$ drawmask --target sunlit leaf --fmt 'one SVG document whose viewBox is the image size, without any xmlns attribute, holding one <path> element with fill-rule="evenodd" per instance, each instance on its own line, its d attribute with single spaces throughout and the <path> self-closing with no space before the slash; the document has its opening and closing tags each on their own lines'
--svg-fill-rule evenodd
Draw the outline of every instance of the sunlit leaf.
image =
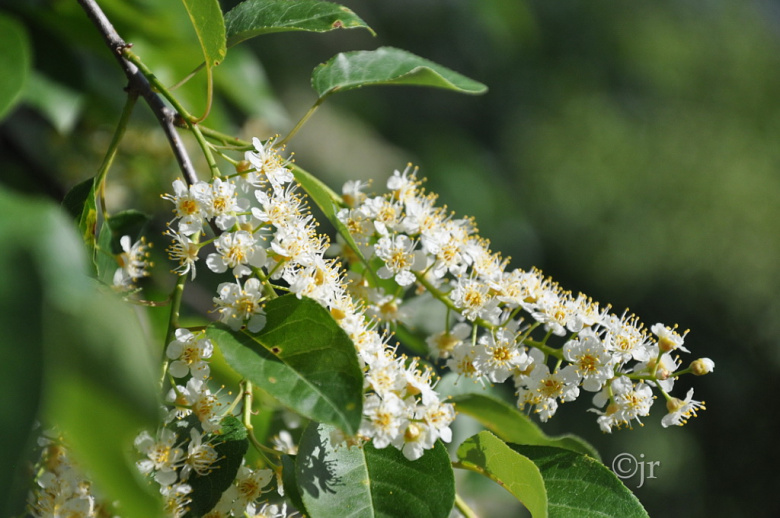
<svg viewBox="0 0 780 518">
<path fill-rule="evenodd" d="M 27 79 L 31 65 L 29 41 L 24 27 L 13 19 L 4 14 L 0 13 L 0 66 L 0 121 L 18 101 Z"/>
<path fill-rule="evenodd" d="M 237 372 L 292 409 L 309 418 L 338 426 L 351 435 L 355 433 L 361 421 L 363 380 L 354 345 L 347 335 L 338 325 L 327 310 L 311 299 L 288 295 L 269 301 L 265 307 L 267 322 L 260 332 L 252 333 L 247 330 L 234 331 L 222 325 L 210 325 L 206 332 L 219 348 L 226 362 Z"/>
<path fill-rule="evenodd" d="M 481 94 L 487 91 L 487 87 L 483 84 L 468 78 L 443 66 L 403 50 L 390 47 L 382 47 L 371 51 L 355 51 L 338 54 L 326 62 L 317 66 L 312 73 L 312 86 L 321 98 L 332 93 L 372 85 L 409 85 L 435 87 L 468 94 Z"/>
<path fill-rule="evenodd" d="M 232 46 L 242 41 L 259 35 L 287 31 L 299 31 L 324 32 L 336 29 L 365 28 L 373 34 L 373 30 L 360 18 L 348 8 L 338 4 L 317 0 L 245 0 L 226 14 L 225 19 L 227 34 L 227 45 Z"/>
<path fill-rule="evenodd" d="M 484 475 L 495 481 L 524 504 L 534 518 L 547 517 L 547 496 L 544 481 L 538 467 L 529 459 L 515 451 L 503 441 L 488 431 L 483 431 L 469 438 L 460 445 L 457 451 L 457 457 L 464 467 Z"/>
<path fill-rule="evenodd" d="M 567 450 L 553 447 L 518 445 L 510 444 L 513 450 L 528 458 L 536 464 L 544 480 L 547 493 L 549 516 L 557 518 L 648 518 L 648 514 L 633 493 L 625 487 L 613 472 L 592 457 Z"/>
<path fill-rule="evenodd" d="M 296 458 L 296 471 L 298 487 L 309 515 L 315 518 L 397 517 L 401 516 L 419 518 L 448 517 L 454 502 L 454 476 L 446 448 L 439 442 L 419 459 L 412 461 L 406 459 L 400 451 L 391 446 L 378 450 L 369 443 L 361 447 L 333 446 L 330 442 L 331 427 L 312 423 L 304 432 L 299 445 L 299 452 Z"/>
<path fill-rule="evenodd" d="M 522 444 L 554 446 L 567 449 L 592 456 L 596 459 L 600 458 L 597 451 L 583 439 L 573 435 L 567 435 L 551 437 L 547 435 L 526 415 L 514 407 L 490 395 L 469 393 L 465 394 L 455 395 L 450 399 L 455 405 L 458 412 L 468 415 L 478 420 L 488 429 L 507 442 Z"/>
<path fill-rule="evenodd" d="M 224 59 L 226 52 L 225 22 L 218 0 L 182 0 L 190 18 L 201 46 L 207 66 L 210 68 L 217 65 Z"/>
</svg>

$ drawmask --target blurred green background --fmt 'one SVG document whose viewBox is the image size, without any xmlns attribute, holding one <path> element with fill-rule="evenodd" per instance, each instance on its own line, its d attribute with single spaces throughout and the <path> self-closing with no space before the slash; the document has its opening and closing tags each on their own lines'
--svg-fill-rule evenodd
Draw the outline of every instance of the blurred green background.
<svg viewBox="0 0 780 518">
<path fill-rule="evenodd" d="M 348 178 L 373 178 L 378 189 L 392 170 L 413 162 L 450 210 L 475 216 L 482 233 L 519 268 L 538 266 L 568 289 L 585 293 L 620 312 L 627 306 L 649 325 L 660 321 L 692 330 L 686 343 L 695 357 L 708 356 L 716 362 L 714 375 L 679 382 L 674 393 L 682 396 L 692 382 L 708 409 L 683 428 L 661 429 L 662 401 L 642 428 L 601 435 L 585 398 L 563 407 L 544 428 L 548 433 L 574 432 L 595 443 L 607 465 L 620 452 L 661 463 L 638 490 L 639 476 L 625 481 L 654 517 L 778 516 L 778 405 L 772 396 L 780 391 L 780 116 L 780 2 L 767 0 L 697 2 L 441 0 L 343 1 L 377 31 L 377 38 L 360 31 L 269 35 L 232 49 L 216 73 L 218 99 L 209 124 L 244 137 L 284 134 L 317 98 L 308 85 L 311 68 L 338 52 L 391 45 L 411 51 L 486 83 L 491 90 L 481 98 L 416 88 L 368 88 L 333 96 L 289 145 L 299 164 L 337 188 Z M 60 200 L 69 187 L 96 172 L 123 103 L 123 74 L 73 0 L 0 0 L 0 9 L 27 27 L 35 66 L 22 101 L 0 125 L 0 178 L 14 188 Z M 99 0 L 123 36 L 166 83 L 173 83 L 200 63 L 199 50 L 180 0 Z M 167 192 L 177 171 L 165 141 L 145 107 L 140 105 L 110 177 L 109 203 L 158 213 L 160 226 L 169 215 L 156 193 Z M 517 516 L 518 510 L 500 491 L 480 499 L 481 486 L 468 497 L 482 516 Z M 180 92 L 193 114 L 202 111 L 205 88 L 200 76 Z M 225 12 L 238 2 L 224 0 Z"/>
</svg>

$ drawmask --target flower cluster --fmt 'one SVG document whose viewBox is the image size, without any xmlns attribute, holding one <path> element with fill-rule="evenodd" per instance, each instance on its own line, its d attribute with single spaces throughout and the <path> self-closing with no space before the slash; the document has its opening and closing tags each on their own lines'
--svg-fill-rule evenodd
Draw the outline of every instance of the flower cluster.
<svg viewBox="0 0 780 518">
<path fill-rule="evenodd" d="M 446 441 L 451 439 L 450 425 L 455 415 L 453 406 L 441 400 L 433 389 L 432 373 L 401 356 L 388 344 L 389 336 L 371 319 L 377 306 L 356 304 L 348 288 L 349 282 L 339 262 L 325 256 L 330 244 L 328 238 L 317 233 L 315 221 L 309 212 L 303 196 L 299 194 L 287 161 L 274 150 L 272 140 L 264 143 L 255 138 L 253 151 L 247 152 L 236 176 L 230 181 L 219 179 L 187 186 L 180 180 L 174 181 L 174 193 L 162 197 L 174 203 L 174 215 L 168 234 L 173 240 L 169 256 L 178 262 L 178 274 L 194 273 L 201 247 L 213 245 L 213 251 L 204 254 L 207 268 L 216 273 L 231 272 L 233 280 L 219 284 L 214 301 L 219 320 L 235 330 L 245 328 L 255 333 L 265 326 L 264 302 L 274 295 L 274 288 L 282 287 L 300 297 L 309 297 L 325 307 L 353 341 L 365 374 L 367 395 L 359 435 L 380 448 L 392 445 L 402 451 L 408 459 L 417 459 L 440 438 Z M 379 275 L 393 276 L 409 285 L 413 280 L 409 268 L 421 266 L 413 258 L 407 261 L 402 250 L 411 244 L 400 239 L 381 250 L 390 266 Z M 379 303 L 389 318 L 394 316 L 392 296 Z M 208 226 L 220 233 L 212 239 L 204 239 Z M 194 374 L 188 385 L 201 379 Z M 175 367 L 184 373 L 185 366 L 179 363 Z M 187 393 L 187 387 L 182 387 L 177 396 Z"/>
<path fill-rule="evenodd" d="M 143 457 L 136 463 L 140 472 L 157 481 L 164 499 L 167 516 L 175 517 L 184 516 L 190 509 L 192 487 L 189 483 L 193 476 L 205 476 L 220 468 L 219 462 L 222 458 L 217 449 L 224 440 L 222 433 L 223 404 L 215 393 L 211 392 L 207 383 L 210 371 L 209 360 L 213 351 L 213 345 L 203 332 L 194 333 L 186 329 L 176 329 L 174 340 L 167 345 L 168 373 L 173 379 L 186 378 L 185 385 L 174 384 L 167 396 L 168 410 L 164 425 L 154 436 L 147 431 L 143 431 L 135 438 L 135 447 Z M 263 500 L 273 478 L 273 472 L 268 469 L 253 469 L 242 465 L 232 485 L 227 488 L 214 508 L 206 515 L 210 518 L 226 518 L 230 516 L 255 516 L 264 508 L 277 513 L 270 516 L 286 517 L 286 509 L 271 508 L 269 503 Z"/>
<path fill-rule="evenodd" d="M 689 352 L 683 345 L 687 332 L 680 334 L 675 328 L 656 323 L 648 331 L 635 315 L 623 313 L 620 317 L 583 294 L 574 295 L 537 270 L 508 269 L 508 261 L 490 250 L 471 219 L 458 219 L 435 204 L 436 196 L 425 192 L 410 167 L 402 172 L 396 171 L 387 183 L 388 194 L 371 196 L 362 192 L 365 185 L 349 181 L 343 188 L 344 200 L 350 204 L 337 215 L 348 229 L 366 258 L 381 258 L 382 266 L 377 273 L 383 280 L 393 278 L 397 287 L 387 304 L 382 294 L 362 290 L 363 303 L 377 315 L 388 315 L 388 305 L 395 310 L 390 321 L 403 323 L 402 303 L 426 290 L 449 308 L 447 320 L 427 340 L 433 357 L 445 361 L 447 367 L 462 376 L 496 384 L 512 379 L 516 388 L 519 408 L 530 407 L 544 422 L 555 414 L 560 403 L 575 400 L 582 390 L 596 393 L 593 399 L 601 429 L 608 432 L 649 414 L 655 388 L 666 398 L 669 411 L 662 425 L 681 424 L 704 404 L 694 400 L 690 391 L 684 402 L 669 395 L 678 376 L 686 373 L 705 374 L 714 368 L 714 362 L 703 357 L 689 367 L 680 371 L 679 352 Z M 368 409 L 383 408 L 368 399 Z M 541 333 L 542 339 L 532 338 L 534 332 Z"/>
<path fill-rule="evenodd" d="M 71 460 L 61 438 L 52 433 L 45 433 L 38 439 L 38 444 L 41 448 L 41 456 L 35 471 L 39 474 L 36 479 L 36 484 L 29 496 L 28 512 L 35 518 L 75 516 L 86 518 L 94 518 L 111 515 L 109 506 L 94 494 L 91 483 Z"/>
</svg>

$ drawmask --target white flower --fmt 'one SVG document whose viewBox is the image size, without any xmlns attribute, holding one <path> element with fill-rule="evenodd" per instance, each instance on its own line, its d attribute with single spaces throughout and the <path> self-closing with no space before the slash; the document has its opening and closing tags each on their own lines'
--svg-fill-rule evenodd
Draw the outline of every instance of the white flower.
<svg viewBox="0 0 780 518">
<path fill-rule="evenodd" d="M 583 380 L 582 385 L 583 389 L 592 392 L 600 391 L 605 382 L 614 376 L 614 367 L 612 355 L 608 352 L 599 338 L 593 330 L 587 329 L 578 334 L 577 339 L 567 341 L 563 348 L 565 359 L 574 365 L 577 373 Z"/>
<path fill-rule="evenodd" d="M 368 216 L 373 222 L 375 230 L 382 236 L 388 236 L 391 230 L 402 229 L 401 223 L 403 214 L 403 207 L 399 202 L 386 199 L 385 197 L 379 196 L 367 199 L 360 207 L 360 210 Z"/>
<path fill-rule="evenodd" d="M 265 249 L 257 245 L 255 238 L 250 232 L 242 230 L 233 233 L 227 232 L 219 236 L 215 242 L 216 253 L 209 254 L 205 262 L 211 271 L 217 273 L 223 273 L 229 268 L 233 268 L 232 272 L 235 277 L 241 277 L 252 273 L 250 266 L 257 268 L 264 268 L 267 258 Z"/>
<path fill-rule="evenodd" d="M 364 419 L 359 431 L 360 435 L 372 439 L 373 444 L 376 448 L 381 449 L 396 441 L 403 434 L 403 430 L 407 427 L 412 413 L 407 403 L 393 393 L 386 393 L 382 398 L 375 394 L 370 394 L 366 396 L 363 409 L 363 415 Z"/>
<path fill-rule="evenodd" d="M 308 254 L 298 257 L 299 261 L 308 263 L 300 267 L 285 269 L 282 277 L 289 283 L 291 292 L 296 294 L 299 298 L 306 296 L 314 299 L 323 305 L 328 305 L 343 292 L 343 284 L 340 277 L 341 273 L 338 268 L 338 264 L 331 260 L 326 260 L 319 254 Z"/>
<path fill-rule="evenodd" d="M 436 400 L 424 405 L 418 409 L 416 417 L 423 419 L 433 432 L 445 442 L 451 442 L 452 438 L 452 433 L 450 426 L 455 418 L 455 413 L 454 406 L 449 403 L 444 403 Z"/>
<path fill-rule="evenodd" d="M 176 232 L 169 228 L 165 233 L 166 236 L 172 238 L 173 242 L 167 250 L 170 259 L 179 263 L 178 267 L 173 270 L 180 275 L 185 275 L 191 271 L 191 279 L 194 280 L 196 276 L 196 272 L 195 263 L 198 259 L 198 255 L 200 247 L 198 243 L 193 241 L 186 235 L 180 232 Z"/>
<path fill-rule="evenodd" d="M 284 159 L 278 154 L 274 148 L 275 139 L 269 139 L 264 145 L 258 138 L 253 138 L 253 144 L 256 151 L 254 152 L 249 151 L 245 153 L 245 159 L 255 168 L 256 172 L 253 176 L 247 175 L 246 181 L 256 187 L 261 185 L 263 181 L 267 180 L 271 185 L 275 191 L 281 190 L 284 184 L 292 182 L 294 178 L 293 175 L 287 168 L 288 161 Z"/>
<path fill-rule="evenodd" d="M 234 498 L 232 508 L 232 510 L 235 516 L 242 516 L 247 509 L 247 506 L 252 504 L 264 493 L 263 489 L 270 483 L 273 478 L 273 472 L 269 469 L 260 469 L 254 470 L 246 466 L 241 466 L 236 476 L 234 485 L 229 487 L 226 492 Z"/>
<path fill-rule="evenodd" d="M 368 182 L 364 182 L 359 180 L 353 181 L 351 180 L 344 183 L 342 187 L 342 200 L 347 206 L 353 208 L 361 205 L 366 198 L 366 194 L 361 191 L 368 186 Z"/>
<path fill-rule="evenodd" d="M 446 330 L 428 337 L 426 340 L 431 355 L 440 358 L 448 358 L 454 350 L 464 344 L 464 340 L 471 334 L 471 326 L 466 323 L 462 322 L 455 325 L 452 330 Z"/>
<path fill-rule="evenodd" d="M 238 199 L 235 192 L 236 188 L 234 184 L 223 180 L 219 178 L 215 178 L 204 196 L 204 204 L 208 218 L 214 218 L 215 224 L 222 230 L 229 230 L 237 221 L 235 213 L 245 211 L 249 206 L 248 200 L 244 199 Z"/>
<path fill-rule="evenodd" d="M 399 395 L 405 390 L 407 383 L 405 372 L 403 368 L 394 358 L 390 357 L 384 352 L 371 359 L 368 365 L 368 369 L 365 375 L 366 382 L 380 397 L 384 397 L 389 394 Z"/>
<path fill-rule="evenodd" d="M 518 405 L 521 409 L 526 405 L 533 405 L 535 412 L 539 414 L 540 419 L 545 422 L 554 415 L 558 407 L 558 402 L 573 401 L 579 394 L 578 384 L 580 379 L 574 366 L 570 365 L 551 373 L 548 366 L 543 363 L 543 356 L 538 349 L 534 349 L 531 354 L 533 360 L 533 370 L 527 375 L 520 375 L 515 377 L 515 382 L 518 387 Z"/>
<path fill-rule="evenodd" d="M 188 187 L 181 179 L 176 179 L 173 183 L 174 195 L 164 194 L 162 198 L 174 203 L 174 207 L 175 219 L 179 219 L 178 226 L 178 231 L 186 235 L 191 235 L 202 230 L 203 226 L 203 221 L 206 217 L 208 213 L 208 209 L 207 198 L 210 188 L 208 184 L 204 182 L 199 182 Z"/>
<path fill-rule="evenodd" d="M 393 443 L 394 446 L 401 450 L 405 457 L 409 460 L 415 460 L 423 456 L 425 450 L 433 448 L 438 435 L 426 422 L 415 421 L 409 422 L 403 434 L 399 435 Z"/>
<path fill-rule="evenodd" d="M 673 350 L 678 349 L 689 353 L 690 351 L 683 346 L 684 339 L 688 332 L 687 330 L 681 335 L 676 332 L 676 328 L 670 328 L 660 323 L 656 323 L 651 328 L 651 332 L 656 335 L 659 347 L 662 352 L 669 352 Z"/>
<path fill-rule="evenodd" d="M 651 359 L 647 362 L 640 362 L 634 367 L 633 372 L 654 372 L 657 379 L 655 383 L 663 390 L 668 393 L 672 390 L 676 379 L 673 375 L 681 363 L 678 356 L 674 356 L 670 353 L 663 353 L 659 359 L 657 359 L 659 346 L 655 345 L 651 347 Z M 648 383 L 654 385 L 653 381 Z"/>
<path fill-rule="evenodd" d="M 193 471 L 199 475 L 203 476 L 211 472 L 213 464 L 219 460 L 218 454 L 209 441 L 204 441 L 201 433 L 194 428 L 190 429 L 190 440 L 184 465 L 181 471 L 181 480 L 188 480 L 189 474 Z"/>
<path fill-rule="evenodd" d="M 411 316 L 408 308 L 402 306 L 402 299 L 392 294 L 387 294 L 381 289 L 371 289 L 369 296 L 371 302 L 366 309 L 366 312 L 369 317 L 387 326 L 403 322 Z"/>
<path fill-rule="evenodd" d="M 667 402 L 667 409 L 669 412 L 662 420 L 662 426 L 667 427 L 672 425 L 683 426 L 691 416 L 697 416 L 696 410 L 701 409 L 706 409 L 705 402 L 692 400 L 694 390 L 692 387 L 688 392 L 684 401 L 677 398 L 670 398 Z"/>
<path fill-rule="evenodd" d="M 305 214 L 307 210 L 304 201 L 295 193 L 296 185 L 292 184 L 282 191 L 274 191 L 271 196 L 261 190 L 255 190 L 255 195 L 261 207 L 253 207 L 251 210 L 253 217 L 261 222 L 270 224 L 279 229 L 290 231 L 293 229 L 300 230 L 305 228 L 312 224 L 312 217 Z"/>
<path fill-rule="evenodd" d="M 449 296 L 452 301 L 461 311 L 464 317 L 472 321 L 481 318 L 491 321 L 497 317 L 500 312 L 498 308 L 498 302 L 492 294 L 489 285 L 473 277 L 460 277 Z"/>
<path fill-rule="evenodd" d="M 148 260 L 148 247 L 143 237 L 133 244 L 129 235 L 125 235 L 119 240 L 123 251 L 117 257 L 120 266 L 115 272 L 113 279 L 113 285 L 117 290 L 124 291 L 130 290 L 134 288 L 134 284 L 137 280 L 150 275 L 148 268 L 153 265 Z"/>
<path fill-rule="evenodd" d="M 409 163 L 402 173 L 395 169 L 392 176 L 389 177 L 387 183 L 387 188 L 393 191 L 393 197 L 403 202 L 414 196 L 418 183 L 419 183 L 415 176 L 417 169 L 412 167 Z"/>
<path fill-rule="evenodd" d="M 287 515 L 287 504 L 283 503 L 281 506 L 274 504 L 270 504 L 266 502 L 262 505 L 260 509 L 256 511 L 252 510 L 249 514 L 251 518 L 285 518 Z"/>
<path fill-rule="evenodd" d="M 617 363 L 624 363 L 633 359 L 644 363 L 651 358 L 652 353 L 649 340 L 641 322 L 633 315 L 624 314 L 621 318 L 612 314 L 604 324 L 606 331 L 603 341 L 606 347 L 615 357 Z"/>
<path fill-rule="evenodd" d="M 603 431 L 610 432 L 613 426 L 620 427 L 624 425 L 631 427 L 631 421 L 635 419 L 642 425 L 639 417 L 648 416 L 654 400 L 651 387 L 643 382 L 634 385 L 629 378 L 622 376 L 611 381 L 611 389 L 613 393 L 612 402 L 608 405 L 606 413 L 593 410 L 602 415 L 597 420 Z M 594 404 L 601 407 L 606 401 L 606 389 L 594 397 Z"/>
<path fill-rule="evenodd" d="M 375 246 L 375 254 L 386 263 L 377 272 L 378 276 L 384 279 L 393 277 L 398 285 L 403 287 L 412 284 L 416 278 L 410 270 L 422 270 L 425 266 L 425 254 L 420 250 L 415 250 L 416 244 L 407 235 L 383 236 Z"/>
<path fill-rule="evenodd" d="M 218 411 L 222 405 L 215 394 L 211 393 L 206 383 L 202 379 L 191 378 L 185 386 L 177 386 L 175 390 L 171 389 L 166 399 L 177 407 L 169 416 L 169 420 L 175 417 L 184 417 L 192 413 L 198 418 L 204 431 L 211 433 L 217 432 L 220 428 Z"/>
<path fill-rule="evenodd" d="M 263 328 L 266 320 L 262 304 L 264 297 L 260 281 L 255 278 L 249 278 L 242 287 L 240 283 L 221 283 L 218 288 L 219 297 L 212 299 L 217 306 L 216 311 L 220 312 L 220 320 L 234 330 L 239 330 L 245 323 L 250 331 L 256 332 Z"/>
<path fill-rule="evenodd" d="M 154 473 L 155 480 L 162 486 L 168 486 L 174 484 L 178 477 L 176 470 L 182 466 L 185 460 L 183 450 L 175 444 L 177 437 L 174 431 L 163 427 L 158 432 L 156 440 L 146 431 L 142 431 L 136 438 L 134 442 L 136 449 L 147 457 L 137 462 L 138 469 L 144 474 Z"/>
<path fill-rule="evenodd" d="M 164 509 L 167 517 L 176 518 L 180 518 L 187 514 L 189 510 L 188 505 L 192 501 L 189 495 L 192 491 L 192 487 L 187 484 L 176 484 L 161 487 L 160 491 L 164 499 Z"/>
<path fill-rule="evenodd" d="M 206 379 L 210 371 L 209 364 L 205 360 L 211 357 L 213 350 L 213 344 L 202 334 L 196 335 L 185 329 L 177 329 L 175 333 L 176 340 L 172 341 L 167 347 L 166 354 L 169 359 L 173 360 L 169 365 L 169 373 L 175 377 L 184 377 L 191 373 L 194 378 Z"/>
<path fill-rule="evenodd" d="M 524 347 L 516 343 L 514 331 L 502 327 L 494 333 L 481 336 L 475 349 L 474 364 L 479 371 L 484 373 L 491 382 L 501 383 L 517 372 L 523 371 L 530 366 L 533 360 L 528 355 Z"/>
</svg>

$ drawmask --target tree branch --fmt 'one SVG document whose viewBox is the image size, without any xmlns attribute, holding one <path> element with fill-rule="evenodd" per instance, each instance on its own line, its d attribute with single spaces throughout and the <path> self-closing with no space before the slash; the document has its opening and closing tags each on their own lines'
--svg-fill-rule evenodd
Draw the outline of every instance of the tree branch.
<svg viewBox="0 0 780 518">
<path fill-rule="evenodd" d="M 123 50 L 131 46 L 122 39 L 95 0 L 77 0 L 93 23 L 101 34 L 110 50 L 119 63 L 128 79 L 128 89 L 136 91 L 148 104 L 164 131 L 186 181 L 190 184 L 196 183 L 198 179 L 191 161 L 176 130 L 177 113 L 166 105 L 158 94 L 154 92 L 148 80 L 138 69 L 135 65 L 123 57 Z"/>
</svg>

